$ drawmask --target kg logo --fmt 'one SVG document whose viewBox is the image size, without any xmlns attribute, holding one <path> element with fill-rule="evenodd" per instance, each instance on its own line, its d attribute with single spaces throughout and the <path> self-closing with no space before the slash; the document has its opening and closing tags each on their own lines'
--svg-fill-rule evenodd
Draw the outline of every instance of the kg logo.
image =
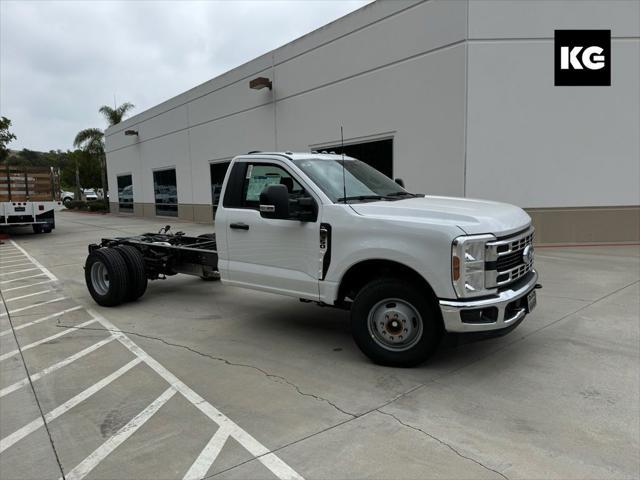
<svg viewBox="0 0 640 480">
<path fill-rule="evenodd" d="M 555 30 L 554 50 L 555 72 L 555 86 L 611 86 L 611 30 Z"/>
</svg>

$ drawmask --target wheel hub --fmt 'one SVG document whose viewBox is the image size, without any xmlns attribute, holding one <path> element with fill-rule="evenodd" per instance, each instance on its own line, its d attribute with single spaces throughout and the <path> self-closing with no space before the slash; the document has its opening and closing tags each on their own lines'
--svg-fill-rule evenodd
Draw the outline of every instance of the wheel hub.
<svg viewBox="0 0 640 480">
<path fill-rule="evenodd" d="M 422 335 L 423 329 L 422 319 L 415 307 L 406 301 L 398 299 L 386 299 L 373 306 L 370 312 L 368 321 L 369 331 L 374 341 L 384 348 L 390 350 L 399 351 L 409 349 L 419 341 Z"/>
<path fill-rule="evenodd" d="M 97 261 L 91 267 L 91 280 L 94 290 L 100 295 L 106 295 L 109 290 L 109 278 L 108 271 L 105 265 L 101 262 Z"/>
</svg>

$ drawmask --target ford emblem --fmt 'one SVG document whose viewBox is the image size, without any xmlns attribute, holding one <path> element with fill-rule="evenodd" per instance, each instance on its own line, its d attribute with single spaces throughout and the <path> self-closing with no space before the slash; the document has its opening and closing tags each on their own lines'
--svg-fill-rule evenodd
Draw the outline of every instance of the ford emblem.
<svg viewBox="0 0 640 480">
<path fill-rule="evenodd" d="M 529 264 L 533 261 L 534 253 L 533 246 L 530 244 L 524 248 L 522 255 L 525 264 Z"/>
</svg>

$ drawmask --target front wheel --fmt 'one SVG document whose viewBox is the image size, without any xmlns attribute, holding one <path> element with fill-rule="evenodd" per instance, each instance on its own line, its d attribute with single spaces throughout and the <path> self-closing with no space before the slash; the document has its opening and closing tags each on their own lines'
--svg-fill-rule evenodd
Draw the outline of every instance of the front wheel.
<svg viewBox="0 0 640 480">
<path fill-rule="evenodd" d="M 436 305 L 423 290 L 408 281 L 400 279 L 377 279 L 364 286 L 356 297 L 351 309 L 351 323 L 354 340 L 365 355 L 377 364 L 399 367 L 410 367 L 424 362 L 436 349 L 442 337 L 442 326 Z"/>
</svg>

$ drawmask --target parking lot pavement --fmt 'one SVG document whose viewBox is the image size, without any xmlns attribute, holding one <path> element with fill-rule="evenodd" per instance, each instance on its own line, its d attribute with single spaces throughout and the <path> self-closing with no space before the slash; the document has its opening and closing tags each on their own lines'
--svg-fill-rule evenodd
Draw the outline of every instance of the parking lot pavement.
<svg viewBox="0 0 640 480">
<path fill-rule="evenodd" d="M 57 230 L 48 235 L 13 232 L 11 241 L 0 247 L 0 455 L 1 478 L 199 478 L 563 478 L 639 478 L 640 251 L 638 246 L 554 248 L 537 248 L 536 261 L 543 285 L 537 308 L 518 329 L 505 337 L 482 341 L 450 336 L 430 363 L 412 370 L 377 367 L 360 354 L 349 335 L 348 313 L 181 276 L 151 283 L 146 295 L 136 302 L 108 310 L 93 304 L 84 284 L 83 268 L 87 245 L 103 236 L 120 236 L 158 230 L 164 223 L 128 217 L 59 213 Z M 210 233 L 212 226 L 167 222 L 191 234 Z"/>
</svg>

